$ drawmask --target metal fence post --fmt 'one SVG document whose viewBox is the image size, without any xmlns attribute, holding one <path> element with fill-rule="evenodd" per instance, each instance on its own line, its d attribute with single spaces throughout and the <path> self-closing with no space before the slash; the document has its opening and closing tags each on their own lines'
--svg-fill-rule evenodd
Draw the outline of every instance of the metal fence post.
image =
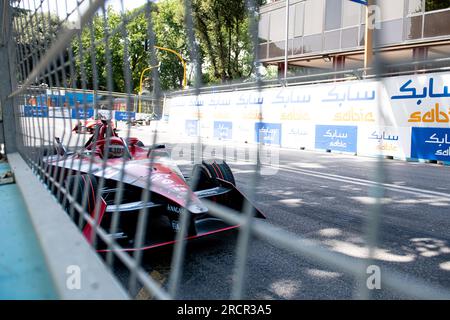
<svg viewBox="0 0 450 320">
<path fill-rule="evenodd" d="M 10 61 L 10 57 L 14 57 L 12 43 L 11 18 L 12 16 L 9 1 L 4 1 L 0 8 L 0 24 L 3 36 L 0 40 L 0 72 L 3 76 L 0 79 L 0 102 L 2 117 L 2 124 L 0 128 L 3 132 L 3 136 L 5 145 L 5 153 L 17 152 L 16 143 L 16 130 L 15 123 L 13 98 L 8 98 L 13 90 L 13 82 L 15 78 L 12 72 L 12 62 Z"/>
</svg>

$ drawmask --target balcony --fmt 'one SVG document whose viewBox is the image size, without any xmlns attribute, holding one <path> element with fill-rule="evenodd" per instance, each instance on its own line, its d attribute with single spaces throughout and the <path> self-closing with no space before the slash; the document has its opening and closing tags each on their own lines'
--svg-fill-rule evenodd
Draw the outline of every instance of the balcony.
<svg viewBox="0 0 450 320">
<path fill-rule="evenodd" d="M 290 0 L 289 15 L 289 23 L 288 52 L 289 58 L 298 58 L 322 54 L 349 52 L 362 50 L 364 45 L 365 15 L 365 7 L 347 0 Z M 377 38 L 377 47 L 387 47 L 450 39 L 450 1 L 398 0 L 394 1 L 386 0 L 378 0 L 381 11 L 381 20 Z M 271 1 L 260 9 L 259 37 L 260 41 L 260 61 L 278 60 L 284 56 L 286 36 L 286 1 Z"/>
</svg>

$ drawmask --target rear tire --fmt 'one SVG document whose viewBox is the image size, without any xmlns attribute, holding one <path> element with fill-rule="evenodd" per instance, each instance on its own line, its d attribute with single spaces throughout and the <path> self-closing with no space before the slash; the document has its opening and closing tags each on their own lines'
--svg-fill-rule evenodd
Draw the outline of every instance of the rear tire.
<svg viewBox="0 0 450 320">
<path fill-rule="evenodd" d="M 226 181 L 230 183 L 235 187 L 235 181 L 234 176 L 228 164 L 224 161 L 208 160 L 202 162 L 202 164 L 196 164 L 192 171 L 191 179 L 195 177 L 198 173 L 199 177 L 196 184 L 193 189 L 195 191 L 207 189 L 217 187 L 219 184 L 218 178 Z"/>
<path fill-rule="evenodd" d="M 82 205 L 84 194 L 86 191 L 86 203 L 82 209 L 90 214 L 94 210 L 96 201 L 97 191 L 97 179 L 94 175 L 90 174 L 82 174 L 80 175 L 72 175 L 67 177 L 64 183 L 67 192 L 73 197 L 75 197 L 74 201 L 79 204 Z M 66 211 L 70 214 L 70 208 L 73 201 L 69 201 L 67 197 L 63 197 L 63 205 Z M 73 215 L 74 222 L 78 225 L 80 216 L 78 210 L 74 209 L 74 217 Z M 83 219 L 83 221 L 81 225 L 83 229 L 87 222 Z"/>
</svg>

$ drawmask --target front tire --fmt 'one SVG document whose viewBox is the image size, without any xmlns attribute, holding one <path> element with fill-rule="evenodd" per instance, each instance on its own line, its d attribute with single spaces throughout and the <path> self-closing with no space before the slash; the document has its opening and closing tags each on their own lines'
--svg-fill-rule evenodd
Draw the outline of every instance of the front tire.
<svg viewBox="0 0 450 320">
<path fill-rule="evenodd" d="M 196 184 L 193 189 L 195 191 L 207 189 L 217 187 L 219 184 L 218 178 L 226 181 L 230 183 L 235 187 L 235 181 L 234 176 L 229 166 L 225 161 L 209 160 L 204 161 L 200 164 L 196 164 L 192 171 L 191 180 L 198 174 L 198 180 Z"/>
</svg>

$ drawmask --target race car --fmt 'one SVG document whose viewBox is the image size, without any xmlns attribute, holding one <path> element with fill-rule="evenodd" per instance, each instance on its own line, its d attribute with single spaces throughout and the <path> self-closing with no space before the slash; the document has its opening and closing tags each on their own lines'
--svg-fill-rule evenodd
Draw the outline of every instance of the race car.
<svg viewBox="0 0 450 320">
<path fill-rule="evenodd" d="M 100 116 L 96 116 L 98 117 L 93 117 L 83 120 L 78 121 L 78 122 L 74 127 L 72 131 L 79 134 L 84 133 L 93 134 L 95 129 L 97 125 L 101 124 L 102 120 L 105 120 Z M 111 119 L 110 123 L 111 129 L 112 127 L 115 131 L 115 126 L 113 121 Z"/>
<path fill-rule="evenodd" d="M 240 212 L 248 199 L 237 189 L 233 173 L 225 161 L 211 160 L 194 165 L 193 174 L 198 177 L 196 185 L 190 188 L 189 183 L 191 178 L 184 176 L 178 166 L 170 157 L 165 145 L 145 147 L 137 138 L 122 139 L 109 126 L 105 120 L 95 128 L 94 133 L 84 147 L 77 152 L 68 152 L 57 138 L 56 154 L 44 157 L 43 162 L 56 178 L 61 180 L 73 199 L 66 196 L 60 196 L 60 200 L 68 213 L 74 200 L 80 204 L 85 196 L 85 209 L 93 218 L 97 209 L 99 224 L 106 230 L 110 230 L 111 221 L 114 213 L 119 214 L 119 228 L 111 235 L 125 251 L 145 250 L 175 243 L 176 234 L 180 229 L 180 216 L 186 212 L 189 216 L 188 240 L 238 228 L 240 225 L 231 225 L 211 215 L 203 199 L 207 199 Z M 142 246 L 135 248 L 135 234 L 141 210 L 149 208 L 147 222 L 145 228 L 145 240 Z M 82 231 L 87 240 L 92 242 L 91 235 L 91 225 L 83 222 Z M 123 182 L 122 196 L 119 204 L 115 202 L 119 187 L 119 181 Z M 100 240 L 97 244 L 97 250 L 101 252 L 108 251 L 108 247 Z M 255 218 L 266 218 L 263 214 L 252 203 Z M 98 190 L 100 177 L 104 177 L 104 187 Z M 148 201 L 144 202 L 143 194 L 149 190 Z M 96 208 L 96 196 L 100 196 L 100 207 Z M 78 214 L 74 214 L 74 221 L 79 221 Z"/>
</svg>

